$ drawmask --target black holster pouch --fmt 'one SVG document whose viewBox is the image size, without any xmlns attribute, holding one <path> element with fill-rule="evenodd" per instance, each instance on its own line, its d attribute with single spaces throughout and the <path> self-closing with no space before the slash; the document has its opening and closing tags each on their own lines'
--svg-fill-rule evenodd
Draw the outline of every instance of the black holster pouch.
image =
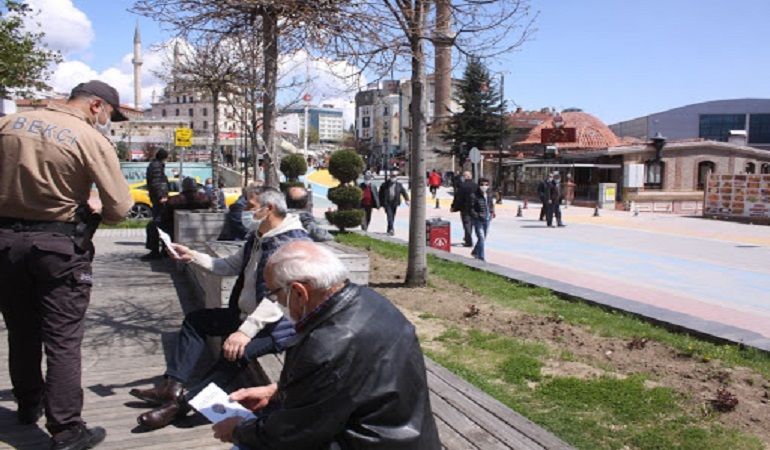
<svg viewBox="0 0 770 450">
<path fill-rule="evenodd" d="M 92 241 L 93 236 L 99 225 L 102 219 L 102 215 L 92 212 L 89 206 L 81 203 L 76 210 L 75 217 L 76 221 L 75 232 L 73 239 L 74 243 L 83 250 L 90 252 L 93 256 L 94 248 Z"/>
</svg>

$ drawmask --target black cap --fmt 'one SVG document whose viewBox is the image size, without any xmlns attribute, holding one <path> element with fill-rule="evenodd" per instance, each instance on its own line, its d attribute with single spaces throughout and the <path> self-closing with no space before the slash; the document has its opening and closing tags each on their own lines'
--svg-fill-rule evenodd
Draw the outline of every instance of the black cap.
<svg viewBox="0 0 770 450">
<path fill-rule="evenodd" d="M 88 94 L 96 96 L 100 98 L 112 106 L 113 110 L 111 116 L 111 120 L 115 122 L 125 121 L 129 119 L 120 111 L 119 96 L 116 90 L 109 85 L 101 81 L 96 80 L 92 80 L 88 82 L 78 84 L 71 92 L 71 98 L 79 94 Z"/>
</svg>

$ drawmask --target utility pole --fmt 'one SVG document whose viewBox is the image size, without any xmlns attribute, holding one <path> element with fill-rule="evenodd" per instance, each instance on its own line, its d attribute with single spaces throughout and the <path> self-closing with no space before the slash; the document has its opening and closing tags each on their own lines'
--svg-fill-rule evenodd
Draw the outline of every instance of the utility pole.
<svg viewBox="0 0 770 450">
<path fill-rule="evenodd" d="M 500 193 L 502 182 L 502 169 L 503 157 L 504 135 L 504 129 L 505 131 L 504 122 L 504 74 L 500 72 L 500 138 L 498 158 L 497 177 L 496 188 Z"/>
</svg>

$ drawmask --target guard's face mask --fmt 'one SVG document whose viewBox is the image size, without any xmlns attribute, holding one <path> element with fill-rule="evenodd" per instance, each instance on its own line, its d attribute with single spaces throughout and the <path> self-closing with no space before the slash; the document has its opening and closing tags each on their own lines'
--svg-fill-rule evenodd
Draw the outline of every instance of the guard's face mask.
<svg viewBox="0 0 770 450">
<path fill-rule="evenodd" d="M 102 104 L 101 109 L 97 115 L 94 122 L 94 128 L 99 132 L 105 136 L 110 136 L 111 126 L 112 122 L 111 121 L 110 115 L 106 113 L 106 108 L 104 104 Z M 102 123 L 100 118 L 104 112 L 105 117 L 105 123 Z"/>
</svg>

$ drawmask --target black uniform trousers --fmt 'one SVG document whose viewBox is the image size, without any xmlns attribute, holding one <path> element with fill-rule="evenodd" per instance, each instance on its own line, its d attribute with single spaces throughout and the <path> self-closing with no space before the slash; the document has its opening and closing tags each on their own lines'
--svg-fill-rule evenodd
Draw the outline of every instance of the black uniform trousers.
<svg viewBox="0 0 770 450">
<path fill-rule="evenodd" d="M 562 218 L 559 203 L 551 202 L 553 203 L 548 204 L 546 210 L 546 220 L 547 226 L 552 226 L 553 222 L 553 217 L 555 216 L 558 225 L 562 225 Z"/>
<path fill-rule="evenodd" d="M 160 251 L 160 238 L 158 230 L 161 226 L 163 215 L 166 207 L 165 203 L 160 203 L 159 199 L 152 199 L 153 206 L 152 209 L 152 218 L 148 223 L 146 227 L 146 248 L 152 252 L 155 253 Z"/>
<path fill-rule="evenodd" d="M 473 230 L 472 218 L 470 212 L 463 209 L 460 212 L 461 218 L 464 234 L 464 246 L 469 247 L 473 246 L 472 234 Z"/>
<path fill-rule="evenodd" d="M 81 386 L 81 345 L 84 333 L 85 314 L 89 303 L 92 284 L 91 253 L 76 246 L 71 237 L 56 233 L 17 231 L 1 228 L 0 233 L 0 308 L 8 331 L 9 351 L 9 366 L 14 395 L 20 404 L 35 405 L 43 400 L 47 420 L 46 427 L 52 435 L 82 423 L 83 392 Z M 45 349 L 47 368 L 44 380 L 41 368 L 42 350 Z"/>
</svg>

